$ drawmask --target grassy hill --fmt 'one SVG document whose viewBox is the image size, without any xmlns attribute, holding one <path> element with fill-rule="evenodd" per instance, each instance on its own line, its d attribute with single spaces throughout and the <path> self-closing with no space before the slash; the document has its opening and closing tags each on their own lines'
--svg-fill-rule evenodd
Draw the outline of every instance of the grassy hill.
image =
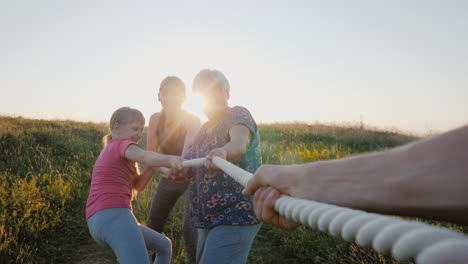
<svg viewBox="0 0 468 264">
<path fill-rule="evenodd" d="M 101 149 L 100 139 L 106 130 L 103 124 L 82 123 L 67 121 L 51 121 L 31 120 L 19 118 L 0 117 L 0 200 L 1 204 L 0 219 L 0 263 L 64 263 L 72 253 L 75 246 L 86 240 L 86 224 L 84 220 L 85 200 L 88 192 L 92 167 Z"/>
<path fill-rule="evenodd" d="M 101 149 L 101 137 L 108 132 L 105 124 L 87 123 L 68 121 L 50 121 L 5 117 L 0 117 L 0 263 L 70 263 L 85 258 L 82 251 L 76 249 L 84 245 L 91 245 L 94 249 L 94 243 L 89 236 L 84 217 L 85 204 L 89 188 L 92 167 Z M 273 164 L 296 164 L 319 160 L 340 158 L 359 153 L 394 147 L 417 139 L 416 137 L 404 135 L 394 132 L 374 131 L 366 130 L 361 127 L 345 127 L 315 124 L 290 123 L 292 124 L 264 124 L 260 126 L 262 153 L 263 162 Z M 371 250 L 358 248 L 354 243 L 348 243 L 313 230 L 302 228 L 289 232 L 264 224 L 255 241 L 249 259 L 250 263 L 395 263 L 390 257 L 377 254 Z M 185 257 L 181 235 L 181 223 L 182 207 L 180 199 L 168 222 L 165 232 L 173 241 L 174 249 L 173 263 L 184 263 Z M 134 213 L 141 223 L 145 223 L 156 182 L 152 181 L 146 190 L 140 193 L 134 203 Z"/>
</svg>

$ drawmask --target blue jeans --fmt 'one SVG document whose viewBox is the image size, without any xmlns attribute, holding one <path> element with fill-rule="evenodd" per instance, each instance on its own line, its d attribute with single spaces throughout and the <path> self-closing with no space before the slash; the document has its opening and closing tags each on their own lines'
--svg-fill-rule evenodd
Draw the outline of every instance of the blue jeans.
<svg viewBox="0 0 468 264">
<path fill-rule="evenodd" d="M 194 264 L 196 260 L 196 254 L 197 232 L 196 228 L 190 223 L 190 205 L 191 207 L 190 194 L 186 190 L 188 186 L 188 183 L 175 183 L 164 178 L 165 177 L 160 177 L 156 190 L 152 200 L 148 219 L 147 220 L 147 226 L 156 231 L 162 233 L 169 214 L 180 196 L 184 196 L 183 232 L 183 236 L 189 264 Z"/>
<path fill-rule="evenodd" d="M 245 263 L 247 262 L 248 255 L 254 239 L 262 224 L 257 224 L 253 225 L 222 225 L 214 227 L 210 229 L 198 229 L 197 256 L 197 263 L 202 264 L 214 263 L 218 264 L 223 263 L 230 263 L 234 264 Z"/>
<path fill-rule="evenodd" d="M 172 247 L 170 239 L 159 233 L 143 225 L 139 225 L 130 209 L 126 208 L 111 208 L 99 211 L 89 218 L 87 222 L 90 233 L 93 238 L 98 244 L 110 246 L 115 254 L 119 263 L 150 263 L 147 249 L 155 252 L 157 256 L 154 263 L 162 264 L 163 263 L 171 263 Z"/>
</svg>

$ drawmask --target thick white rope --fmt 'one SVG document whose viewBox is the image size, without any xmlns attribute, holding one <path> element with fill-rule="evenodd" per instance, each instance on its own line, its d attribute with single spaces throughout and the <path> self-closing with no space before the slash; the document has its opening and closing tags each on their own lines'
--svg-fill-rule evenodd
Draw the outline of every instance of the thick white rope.
<svg viewBox="0 0 468 264">
<path fill-rule="evenodd" d="M 386 254 L 391 253 L 394 258 L 399 261 L 414 260 L 418 263 L 430 264 L 441 263 L 468 263 L 468 237 L 461 233 L 445 228 L 437 227 L 421 222 L 404 220 L 399 218 L 386 216 L 338 206 L 283 195 L 275 202 L 275 210 L 281 215 L 312 228 L 328 233 L 335 237 L 340 237 L 347 241 L 354 242 L 363 247 L 371 247 L 379 253 Z M 227 174 L 244 186 L 252 178 L 252 174 L 219 157 L 213 157 L 213 163 Z M 187 160 L 181 164 L 185 167 L 199 166 L 203 164 L 204 158 Z M 160 168 L 164 173 L 171 173 L 168 168 Z"/>
</svg>

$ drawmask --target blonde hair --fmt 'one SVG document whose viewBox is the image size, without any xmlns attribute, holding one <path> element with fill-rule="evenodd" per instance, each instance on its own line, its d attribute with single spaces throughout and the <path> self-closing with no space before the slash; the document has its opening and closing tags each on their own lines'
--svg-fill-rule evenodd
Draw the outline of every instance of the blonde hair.
<svg viewBox="0 0 468 264">
<path fill-rule="evenodd" d="M 193 87 L 192 89 L 193 93 L 203 93 L 211 91 L 214 89 L 221 89 L 229 95 L 230 90 L 230 86 L 229 82 L 223 73 L 219 70 L 203 69 L 195 77 L 193 83 Z"/>
<path fill-rule="evenodd" d="M 126 124 L 129 122 L 136 121 L 140 121 L 144 123 L 145 123 L 145 119 L 142 113 L 138 110 L 133 108 L 127 107 L 121 107 L 114 112 L 111 117 L 109 124 L 110 133 L 104 136 L 102 140 L 104 148 L 106 146 L 108 142 L 112 139 L 112 130 L 117 123 L 122 124 Z"/>
<path fill-rule="evenodd" d="M 184 97 L 185 97 L 186 93 L 186 88 L 184 82 L 179 78 L 175 76 L 168 76 L 161 81 L 159 91 L 160 92 L 168 86 L 173 84 L 176 89 L 175 90 L 171 90 L 171 92 L 178 94 Z"/>
</svg>

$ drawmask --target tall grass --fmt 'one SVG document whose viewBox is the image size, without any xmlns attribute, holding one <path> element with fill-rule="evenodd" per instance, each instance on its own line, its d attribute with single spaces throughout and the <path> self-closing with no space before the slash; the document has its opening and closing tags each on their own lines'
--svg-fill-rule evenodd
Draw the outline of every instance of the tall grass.
<svg viewBox="0 0 468 264">
<path fill-rule="evenodd" d="M 45 121 L 16 118 L 0 117 L 0 257 L 1 263 L 57 263 L 64 262 L 75 246 L 82 242 L 85 228 L 84 217 L 84 205 L 89 186 L 92 167 L 101 147 L 100 140 L 105 130 L 103 125 L 88 123 L 82 123 L 67 121 Z"/>
<path fill-rule="evenodd" d="M 85 205 L 91 177 L 92 167 L 101 149 L 101 138 L 107 131 L 105 124 L 85 123 L 66 121 L 51 121 L 31 120 L 20 118 L 0 117 L 0 263 L 64 263 L 75 262 L 81 258 L 75 250 L 79 246 L 89 244 L 94 246 L 94 242 L 90 239 L 84 218 Z M 291 124 L 268 124 L 260 125 L 261 142 L 263 162 L 273 164 L 296 164 L 326 159 L 336 159 L 359 153 L 394 147 L 415 140 L 415 137 L 402 135 L 394 132 L 373 131 L 365 130 L 362 126 L 344 127 L 315 124 L 311 125 L 293 123 Z M 249 257 L 249 263 L 396 263 L 391 257 L 379 255 L 372 251 L 304 227 L 299 228 L 294 231 L 285 231 L 264 223 L 256 238 Z M 182 232 L 182 199 L 180 199 L 173 210 L 164 231 L 172 240 L 174 248 L 173 263 L 186 263 L 186 254 L 183 249 Z M 139 194 L 134 202 L 134 214 L 143 225 L 147 218 L 151 199 L 156 187 L 157 175 L 145 190 Z M 464 231 L 462 227 L 453 225 L 449 227 Z M 437 225 L 444 223 L 432 222 Z M 145 146 L 144 140 L 140 145 Z"/>
</svg>

